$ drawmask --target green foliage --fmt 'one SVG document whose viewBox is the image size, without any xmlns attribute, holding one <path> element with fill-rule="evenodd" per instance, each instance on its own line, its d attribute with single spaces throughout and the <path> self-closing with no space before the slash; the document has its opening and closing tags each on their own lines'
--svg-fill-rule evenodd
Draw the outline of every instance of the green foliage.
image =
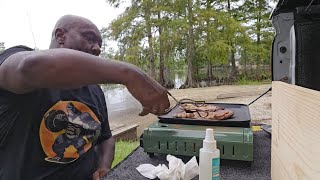
<svg viewBox="0 0 320 180">
<path fill-rule="evenodd" d="M 246 25 L 243 25 L 247 28 L 247 32 L 249 36 L 251 41 L 246 41 L 256 48 L 249 48 L 252 52 L 255 57 L 254 62 L 259 65 L 262 64 L 266 64 L 270 62 L 271 46 L 273 35 L 273 30 L 269 19 L 271 11 L 271 7 L 268 4 L 271 2 L 268 0 L 250 0 L 245 2 L 241 7 L 240 11 L 242 11 L 243 18 Z M 248 45 L 245 46 L 248 47 Z"/>
<path fill-rule="evenodd" d="M 5 43 L 4 42 L 0 42 L 0 54 L 5 48 Z"/>
<path fill-rule="evenodd" d="M 239 79 L 238 79 L 235 84 L 238 85 L 259 85 L 264 84 L 260 81 L 259 81 L 248 79 L 244 77 L 243 77 Z"/>
<path fill-rule="evenodd" d="M 173 1 L 169 0 L 129 0 L 130 6 L 116 19 L 111 24 L 108 28 L 103 29 L 104 34 L 103 38 L 116 41 L 119 49 L 115 52 L 105 47 L 105 56 L 126 61 L 134 64 L 147 71 L 154 68 L 158 71 L 162 65 L 171 69 L 187 69 L 186 76 L 190 77 L 190 73 L 195 75 L 197 79 L 202 78 L 198 72 L 209 67 L 208 64 L 215 66 L 235 66 L 235 60 L 239 58 L 239 63 L 246 68 L 249 64 L 258 66 L 249 66 L 260 68 L 261 65 L 270 64 L 270 58 L 272 41 L 274 34 L 269 18 L 272 8 L 269 6 L 270 0 L 248 0 L 244 1 L 238 0 L 177 0 Z M 117 8 L 122 1 L 118 0 L 108 0 L 107 2 Z M 191 70 L 188 66 L 192 66 Z"/>
</svg>

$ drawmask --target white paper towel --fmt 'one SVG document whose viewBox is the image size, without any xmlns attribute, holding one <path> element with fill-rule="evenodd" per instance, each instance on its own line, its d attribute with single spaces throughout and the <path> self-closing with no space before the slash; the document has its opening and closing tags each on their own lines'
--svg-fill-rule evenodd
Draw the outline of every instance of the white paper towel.
<svg viewBox="0 0 320 180">
<path fill-rule="evenodd" d="M 166 165 L 162 164 L 161 164 L 157 166 L 156 167 L 150 164 L 142 164 L 137 167 L 138 172 L 145 177 L 150 179 L 154 179 L 158 177 L 161 180 L 190 180 L 192 179 L 199 174 L 199 167 L 195 156 L 189 160 L 185 165 L 182 160 L 171 155 L 167 155 L 166 159 L 169 163 L 169 169 Z"/>
</svg>

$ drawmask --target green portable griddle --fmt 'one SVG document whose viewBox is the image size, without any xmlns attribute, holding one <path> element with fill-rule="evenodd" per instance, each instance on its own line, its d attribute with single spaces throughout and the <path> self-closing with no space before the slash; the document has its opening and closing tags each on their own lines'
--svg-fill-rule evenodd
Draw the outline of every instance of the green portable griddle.
<svg viewBox="0 0 320 180">
<path fill-rule="evenodd" d="M 140 138 L 140 145 L 149 156 L 153 157 L 154 153 L 189 156 L 199 156 L 199 151 L 202 146 L 203 139 L 205 138 L 205 134 L 206 128 L 210 128 L 214 129 L 217 145 L 221 155 L 221 159 L 248 161 L 253 161 L 253 134 L 250 123 L 251 119 L 249 111 L 248 105 L 242 104 L 212 103 L 205 103 L 207 104 L 211 104 L 235 111 L 234 116 L 230 119 L 218 121 L 200 120 L 181 118 L 175 118 L 172 116 L 179 111 L 178 105 L 171 110 L 168 114 L 158 117 L 158 121 L 145 128 L 143 133 Z"/>
</svg>

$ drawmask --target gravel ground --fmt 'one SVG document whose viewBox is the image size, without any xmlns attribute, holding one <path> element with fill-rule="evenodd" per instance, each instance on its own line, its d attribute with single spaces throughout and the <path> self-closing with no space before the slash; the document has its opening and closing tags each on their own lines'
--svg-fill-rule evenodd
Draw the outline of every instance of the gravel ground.
<svg viewBox="0 0 320 180">
<path fill-rule="evenodd" d="M 220 86 L 201 88 L 179 89 L 174 89 L 169 91 L 176 99 L 188 98 L 196 100 L 202 100 L 208 102 L 214 102 L 235 103 L 248 104 L 256 98 L 258 97 L 257 91 L 261 92 L 261 94 L 266 91 L 271 87 L 271 84 L 265 84 L 261 85 L 240 85 Z M 132 97 L 128 100 L 132 105 L 132 107 L 128 109 L 116 110 L 112 110 L 109 116 L 110 122 L 115 123 L 121 123 L 126 125 L 137 124 L 139 125 L 138 132 L 139 137 L 143 132 L 144 128 L 148 127 L 153 122 L 157 121 L 157 117 L 153 115 L 147 115 L 142 117 L 138 115 L 141 110 L 141 104 Z M 251 118 L 253 123 L 262 123 L 271 124 L 271 94 L 270 92 L 264 96 L 254 103 L 249 106 Z M 218 99 L 217 97 L 222 94 L 235 93 L 239 93 L 242 92 L 246 92 L 247 94 L 246 96 L 230 98 L 222 99 Z M 174 105 L 174 100 L 170 97 L 171 105 Z M 249 92 L 255 92 L 253 93 L 248 95 L 248 91 Z"/>
</svg>

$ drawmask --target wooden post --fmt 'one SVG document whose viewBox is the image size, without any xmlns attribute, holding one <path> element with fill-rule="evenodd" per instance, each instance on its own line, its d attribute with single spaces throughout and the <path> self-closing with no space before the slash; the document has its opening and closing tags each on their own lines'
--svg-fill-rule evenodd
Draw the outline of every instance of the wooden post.
<svg viewBox="0 0 320 180">
<path fill-rule="evenodd" d="M 272 82 L 272 141 L 271 164 L 271 175 L 273 180 L 287 180 L 320 179 L 320 92 L 301 87 L 280 82 Z"/>
<path fill-rule="evenodd" d="M 126 141 L 134 141 L 138 140 L 137 134 L 137 130 L 138 126 L 137 124 L 132 124 L 134 125 L 123 126 L 125 127 L 117 129 L 113 131 L 112 130 L 112 134 L 116 141 L 121 141 L 119 140 Z"/>
</svg>

